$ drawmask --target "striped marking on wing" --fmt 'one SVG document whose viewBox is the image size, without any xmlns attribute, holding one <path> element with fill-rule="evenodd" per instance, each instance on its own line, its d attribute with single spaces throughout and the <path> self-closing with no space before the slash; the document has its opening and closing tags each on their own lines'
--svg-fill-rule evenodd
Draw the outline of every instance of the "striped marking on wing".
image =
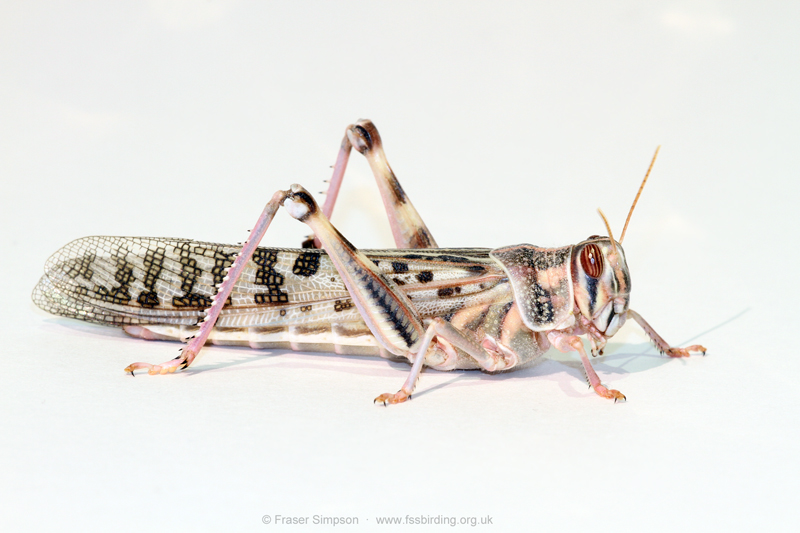
<svg viewBox="0 0 800 533">
<path fill-rule="evenodd" d="M 383 274 L 394 282 L 411 300 L 420 317 L 444 316 L 470 306 L 493 302 L 505 289 L 506 275 L 498 263 L 489 257 L 490 249 L 471 248 L 467 249 L 389 250 L 366 251 L 367 255 L 377 264 Z"/>
<path fill-rule="evenodd" d="M 96 323 L 121 326 L 128 324 L 194 324 L 202 318 L 239 247 L 180 239 L 114 237 L 88 237 L 71 242 L 52 256 L 45 265 L 45 273 L 31 296 L 38 306 L 51 313 Z M 259 248 L 252 261 L 248 264 L 223 311 L 220 326 L 230 322 L 242 327 L 263 324 L 265 320 L 276 321 L 319 319 L 327 313 L 339 314 L 349 310 L 347 291 L 326 255 L 319 251 L 290 250 Z"/>
<path fill-rule="evenodd" d="M 44 275 L 32 294 L 33 301 L 41 308 L 53 314 L 111 326 L 151 324 L 194 325 L 201 319 L 239 247 L 181 239 L 95 236 L 79 239 L 68 244 L 51 256 L 46 263 Z M 245 269 L 218 321 L 218 327 L 249 327 L 357 320 L 359 315 L 330 259 L 324 251 L 259 248 Z M 364 253 L 412 300 L 421 317 L 440 316 L 471 303 L 481 292 L 490 300 L 494 288 L 504 274 L 489 257 L 487 249 L 433 249 L 429 250 L 368 250 Z"/>
</svg>

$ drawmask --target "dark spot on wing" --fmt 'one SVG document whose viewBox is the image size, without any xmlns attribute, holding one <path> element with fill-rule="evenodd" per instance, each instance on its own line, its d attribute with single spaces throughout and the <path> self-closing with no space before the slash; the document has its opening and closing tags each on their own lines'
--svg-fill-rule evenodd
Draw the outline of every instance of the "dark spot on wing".
<svg viewBox="0 0 800 533">
<path fill-rule="evenodd" d="M 259 265 L 256 275 L 255 284 L 266 286 L 267 291 L 262 293 L 256 293 L 253 301 L 257 304 L 288 303 L 288 295 L 286 291 L 280 290 L 285 280 L 283 275 L 273 269 L 278 259 L 277 251 L 267 249 L 257 248 L 252 257 L 252 261 Z"/>
<path fill-rule="evenodd" d="M 181 289 L 185 295 L 173 297 L 172 305 L 176 307 L 194 307 L 207 308 L 211 306 L 212 301 L 210 297 L 193 292 L 194 286 L 205 270 L 197 265 L 197 259 L 190 254 L 195 254 L 214 259 L 214 265 L 210 271 L 214 279 L 214 285 L 222 284 L 225 274 L 232 264 L 237 253 L 228 254 L 214 247 L 201 246 L 191 241 L 185 241 L 175 245 L 175 250 L 180 256 L 181 272 L 178 274 L 181 280 Z M 225 303 L 230 306 L 230 297 Z"/>
<path fill-rule="evenodd" d="M 406 263 L 397 261 L 393 261 L 392 264 L 392 268 L 394 273 L 404 273 L 409 271 L 408 266 Z"/>
<path fill-rule="evenodd" d="M 334 304 L 334 309 L 337 313 L 354 307 L 352 300 L 336 300 Z"/>
<path fill-rule="evenodd" d="M 270 288 L 269 292 L 257 293 L 254 296 L 254 302 L 258 304 L 288 303 L 288 295 L 287 293 L 276 288 Z"/>
<path fill-rule="evenodd" d="M 160 302 L 157 293 L 153 291 L 142 291 L 137 298 L 137 302 L 144 308 L 153 308 L 159 305 Z"/>
<path fill-rule="evenodd" d="M 65 274 L 73 278 L 77 277 L 79 275 L 85 279 L 90 280 L 94 273 L 91 266 L 97 255 L 88 253 L 81 258 L 68 262 L 69 266 L 65 266 Z"/>
<path fill-rule="evenodd" d="M 417 274 L 416 279 L 421 283 L 428 283 L 432 281 L 433 281 L 433 275 L 431 271 L 421 271 L 421 272 Z"/>
<path fill-rule="evenodd" d="M 418 260 L 461 264 L 464 269 L 471 271 L 482 271 L 486 269 L 482 266 L 473 264 L 473 260 L 466 257 L 447 254 L 427 254 L 410 253 L 402 255 L 405 259 L 414 259 Z"/>
<path fill-rule="evenodd" d="M 166 250 L 163 246 L 158 246 L 155 250 L 149 249 L 146 253 L 143 262 L 145 273 L 143 282 L 147 290 L 140 293 L 137 300 L 142 307 L 149 308 L 157 307 L 160 303 L 155 287 L 156 281 L 159 279 L 163 266 Z M 127 286 L 131 281 L 127 281 L 122 284 Z"/>
<path fill-rule="evenodd" d="M 320 253 L 302 252 L 298 256 L 293 266 L 292 272 L 296 275 L 300 276 L 309 277 L 315 274 L 319 268 L 320 258 Z"/>
<path fill-rule="evenodd" d="M 206 296 L 193 293 L 187 293 L 186 295 L 173 297 L 173 306 L 178 307 L 191 307 L 208 308 L 213 304 L 212 299 Z"/>
<path fill-rule="evenodd" d="M 133 271 L 133 267 L 127 263 L 123 258 L 115 258 L 118 267 L 115 276 L 115 280 L 121 285 L 110 290 L 103 286 L 96 286 L 95 294 L 98 299 L 115 304 L 124 305 L 130 301 L 131 297 L 129 290 L 131 281 L 134 281 Z"/>
</svg>

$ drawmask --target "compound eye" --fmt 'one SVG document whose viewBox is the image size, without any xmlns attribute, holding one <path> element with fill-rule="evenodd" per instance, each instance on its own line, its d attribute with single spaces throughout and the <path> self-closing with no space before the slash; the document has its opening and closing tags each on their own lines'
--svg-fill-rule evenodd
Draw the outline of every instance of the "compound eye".
<svg viewBox="0 0 800 533">
<path fill-rule="evenodd" d="M 603 259 L 602 254 L 598 246 L 594 244 L 588 244 L 581 249 L 580 258 L 581 265 L 586 274 L 595 279 L 599 278 L 603 271 Z"/>
</svg>

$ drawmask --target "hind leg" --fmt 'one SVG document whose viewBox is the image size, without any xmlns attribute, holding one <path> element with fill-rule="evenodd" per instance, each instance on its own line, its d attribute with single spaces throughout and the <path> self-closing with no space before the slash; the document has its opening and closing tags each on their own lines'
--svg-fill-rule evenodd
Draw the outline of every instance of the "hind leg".
<svg viewBox="0 0 800 533">
<path fill-rule="evenodd" d="M 249 261 L 279 208 L 283 205 L 292 217 L 307 224 L 321 241 L 324 248 L 342 279 L 354 303 L 376 340 L 384 349 L 396 355 L 407 356 L 415 350 L 425 330 L 415 308 L 408 298 L 391 280 L 384 276 L 375 264 L 340 234 L 318 207 L 312 196 L 300 185 L 293 185 L 288 191 L 277 191 L 264 209 L 242 250 L 233 262 L 230 269 L 220 285 L 197 334 L 175 359 L 159 365 L 139 362 L 129 365 L 125 370 L 132 373 L 138 369 L 147 369 L 149 374 L 165 374 L 189 367 L 205 343 L 218 318 L 224 304 L 245 267 Z"/>
<path fill-rule="evenodd" d="M 211 306 L 206 310 L 206 315 L 196 336 L 189 341 L 188 345 L 181 350 L 181 355 L 167 362 L 157 365 L 141 362 L 132 363 L 124 369 L 133 375 L 135 370 L 146 369 L 150 375 L 172 373 L 179 369 L 185 369 L 192 363 L 205 343 L 216 321 L 236 282 L 255 251 L 279 208 L 282 206 L 290 191 L 277 191 L 265 207 L 250 234 L 241 251 L 237 256 L 218 288 L 217 294 L 213 297 Z"/>
<path fill-rule="evenodd" d="M 383 150 L 382 141 L 377 129 L 371 121 L 362 119 L 351 125 L 346 130 L 328 188 L 322 210 L 326 218 L 330 219 L 335 205 L 352 148 L 364 155 L 368 162 L 375 178 L 383 201 L 397 248 L 434 248 L 438 247 L 430 232 L 401 186 L 390 166 Z M 309 237 L 303 247 L 321 248 L 320 239 Z"/>
</svg>

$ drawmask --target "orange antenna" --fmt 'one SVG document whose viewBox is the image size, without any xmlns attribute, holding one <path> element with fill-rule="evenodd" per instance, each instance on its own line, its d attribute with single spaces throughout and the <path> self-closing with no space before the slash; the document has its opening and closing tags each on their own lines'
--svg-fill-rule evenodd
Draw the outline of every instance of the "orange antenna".
<svg viewBox="0 0 800 533">
<path fill-rule="evenodd" d="M 624 238 L 630 220 L 635 207 L 638 201 L 644 187 L 647 181 L 655 162 L 660 149 L 660 144 L 656 149 L 650 165 L 637 193 L 629 212 L 624 226 L 621 235 L 619 242 L 621 244 Z"/>
<path fill-rule="evenodd" d="M 603 212 L 600 208 L 598 208 L 598 212 L 603 220 L 606 226 L 608 233 L 609 237 L 611 240 L 615 250 L 617 249 L 616 242 L 614 239 L 609 223 L 606 217 Z"/>
</svg>

